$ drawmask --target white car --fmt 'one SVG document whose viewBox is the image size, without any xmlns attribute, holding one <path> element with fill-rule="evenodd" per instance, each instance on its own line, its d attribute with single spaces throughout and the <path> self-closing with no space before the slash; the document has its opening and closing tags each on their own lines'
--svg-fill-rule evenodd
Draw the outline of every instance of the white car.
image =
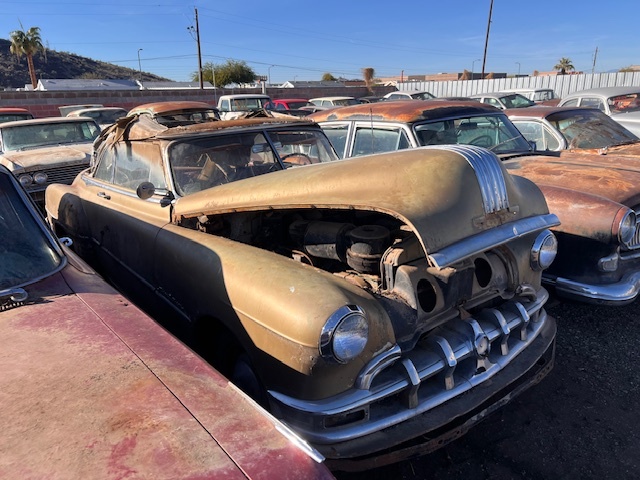
<svg viewBox="0 0 640 480">
<path fill-rule="evenodd" d="M 358 100 L 353 97 L 347 96 L 329 96 L 327 97 L 319 97 L 310 99 L 309 102 L 310 102 L 321 109 L 325 109 L 359 104 Z"/>
<path fill-rule="evenodd" d="M 434 95 L 427 91 L 396 91 L 394 92 L 390 92 L 383 96 L 383 101 L 409 100 L 428 100 L 436 98 Z"/>
<path fill-rule="evenodd" d="M 266 105 L 271 102 L 271 98 L 267 95 L 263 94 L 232 94 L 228 95 L 223 95 L 219 97 L 217 106 L 222 120 L 229 120 L 241 117 L 248 112 L 265 109 Z"/>
<path fill-rule="evenodd" d="M 575 92 L 563 98 L 558 106 L 596 107 L 611 117 L 630 131 L 640 137 L 640 86 L 631 87 L 604 87 L 591 89 Z"/>
</svg>

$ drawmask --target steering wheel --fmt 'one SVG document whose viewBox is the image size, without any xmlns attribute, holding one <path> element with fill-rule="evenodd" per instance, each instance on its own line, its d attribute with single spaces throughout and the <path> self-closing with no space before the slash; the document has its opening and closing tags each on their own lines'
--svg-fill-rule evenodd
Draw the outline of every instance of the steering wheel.
<svg viewBox="0 0 640 480">
<path fill-rule="evenodd" d="M 292 165 L 308 165 L 312 163 L 311 159 L 308 154 L 297 152 L 287 154 L 281 157 L 281 159 L 284 163 L 288 163 Z M 294 161 L 290 160 L 285 160 L 292 157 L 299 157 L 299 159 Z"/>
<path fill-rule="evenodd" d="M 467 142 L 471 145 L 479 146 L 487 148 L 492 146 L 493 142 L 492 138 L 488 135 L 481 135 Z"/>
</svg>

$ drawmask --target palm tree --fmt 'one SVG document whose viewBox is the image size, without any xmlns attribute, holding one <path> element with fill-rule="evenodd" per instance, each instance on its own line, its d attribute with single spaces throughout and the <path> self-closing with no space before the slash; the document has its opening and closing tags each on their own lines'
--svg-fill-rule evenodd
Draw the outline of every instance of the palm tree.
<svg viewBox="0 0 640 480">
<path fill-rule="evenodd" d="M 375 69 L 371 67 L 367 67 L 362 69 L 362 71 L 366 87 L 370 93 L 373 93 L 372 86 L 375 74 Z"/>
<path fill-rule="evenodd" d="M 31 27 L 28 31 L 20 30 L 16 30 L 10 33 L 11 44 L 10 47 L 10 52 L 16 55 L 19 59 L 23 55 L 27 56 L 28 67 L 32 85 L 34 89 L 37 87 L 37 80 L 33 60 L 33 56 L 38 52 L 44 50 L 40 34 L 40 27 Z"/>
<path fill-rule="evenodd" d="M 564 74 L 568 71 L 572 71 L 576 69 L 575 68 L 572 63 L 572 62 L 569 58 L 563 57 L 562 57 L 557 64 L 553 67 L 554 69 L 559 71 L 560 74 Z"/>
</svg>

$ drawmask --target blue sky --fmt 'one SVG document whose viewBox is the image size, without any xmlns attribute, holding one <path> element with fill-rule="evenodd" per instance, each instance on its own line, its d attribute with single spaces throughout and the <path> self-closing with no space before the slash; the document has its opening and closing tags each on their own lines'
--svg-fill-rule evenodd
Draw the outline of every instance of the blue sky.
<svg viewBox="0 0 640 480">
<path fill-rule="evenodd" d="M 273 84 L 289 80 L 318 80 L 325 72 L 348 78 L 361 78 L 362 67 L 373 67 L 378 77 L 475 70 L 481 71 L 490 0 L 454 0 L 396 4 L 388 1 L 326 0 L 247 0 L 226 2 L 203 0 L 188 4 L 182 0 L 114 0 L 104 1 L 68 0 L 3 0 L 0 20 L 0 38 L 8 39 L 12 30 L 39 26 L 45 47 L 137 69 L 139 53 L 141 70 L 179 81 L 190 80 L 198 65 L 196 40 L 189 27 L 195 26 L 195 11 L 197 7 L 203 62 L 224 63 L 227 59 L 244 60 L 258 75 L 269 75 Z M 561 57 L 569 57 L 577 70 L 591 72 L 597 47 L 595 72 L 609 71 L 640 63 L 640 29 L 637 18 L 638 0 L 612 0 L 605 2 L 578 0 L 494 0 L 485 72 L 527 73 L 551 70 Z"/>
</svg>

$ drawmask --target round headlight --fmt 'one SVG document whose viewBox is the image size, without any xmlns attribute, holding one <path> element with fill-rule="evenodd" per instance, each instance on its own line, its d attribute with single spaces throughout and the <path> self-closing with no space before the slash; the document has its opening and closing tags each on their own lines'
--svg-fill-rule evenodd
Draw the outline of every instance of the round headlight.
<svg viewBox="0 0 640 480">
<path fill-rule="evenodd" d="M 35 182 L 36 183 L 41 185 L 46 183 L 47 179 L 48 178 L 46 173 L 42 172 L 37 172 L 39 173 L 34 174 L 33 179 Z"/>
<path fill-rule="evenodd" d="M 551 265 L 555 258 L 557 253 L 557 240 L 554 234 L 548 230 L 543 230 L 538 236 L 534 242 L 531 251 L 531 256 L 530 263 L 533 270 L 537 271 L 541 271 L 548 268 Z"/>
<path fill-rule="evenodd" d="M 20 184 L 24 187 L 30 186 L 33 181 L 31 175 L 27 174 L 23 174 L 18 177 Z"/>
<path fill-rule="evenodd" d="M 630 210 L 624 215 L 621 221 L 618 228 L 618 238 L 621 243 L 625 245 L 629 244 L 633 239 L 635 235 L 636 231 L 636 225 L 637 219 L 634 211 Z"/>
<path fill-rule="evenodd" d="M 346 363 L 359 355 L 365 348 L 368 338 L 368 323 L 364 312 L 360 307 L 352 305 L 347 305 L 338 309 L 327 321 L 322 331 L 320 341 L 320 352 L 323 357 L 329 359 L 342 363 Z"/>
</svg>

